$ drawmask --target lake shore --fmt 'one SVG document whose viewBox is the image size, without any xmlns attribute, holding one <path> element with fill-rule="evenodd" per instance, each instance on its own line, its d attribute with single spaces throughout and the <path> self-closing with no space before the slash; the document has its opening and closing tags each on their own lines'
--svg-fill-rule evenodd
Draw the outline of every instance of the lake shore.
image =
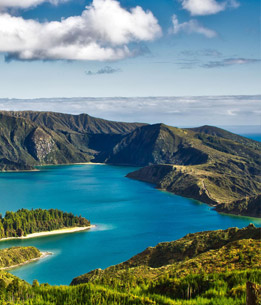
<svg viewBox="0 0 261 305">
<path fill-rule="evenodd" d="M 37 165 L 36 168 L 47 167 L 63 166 L 78 165 L 106 165 L 105 163 L 101 163 L 87 162 L 78 162 L 76 163 L 72 163 L 56 164 L 45 164 Z"/>
<path fill-rule="evenodd" d="M 14 265 L 6 267 L 4 267 L 0 268 L 0 272 L 2 270 L 8 270 L 23 266 L 23 265 L 27 265 L 28 264 L 39 260 L 42 259 L 46 258 L 46 257 L 54 254 L 51 252 L 44 251 L 46 252 L 41 252 L 41 256 L 36 258 L 31 259 L 19 264 Z"/>
<path fill-rule="evenodd" d="M 27 169 L 21 170 L 0 170 L 0 173 L 20 173 L 33 172 L 37 172 L 41 171 L 40 167 L 45 167 L 62 166 L 79 165 L 106 165 L 105 163 L 101 163 L 87 162 L 82 162 L 80 163 L 73 163 L 55 164 L 46 164 L 36 165 L 35 168 L 26 170 Z"/>
<path fill-rule="evenodd" d="M 16 237 L 12 237 L 4 238 L 0 239 L 0 242 L 3 241 L 11 240 L 16 239 L 27 239 L 40 237 L 44 236 L 55 235 L 63 234 L 74 233 L 88 230 L 97 226 L 93 225 L 89 225 L 91 226 L 84 227 L 80 227 L 64 228 L 56 230 L 50 231 L 39 232 L 26 235 L 27 236 Z"/>
</svg>

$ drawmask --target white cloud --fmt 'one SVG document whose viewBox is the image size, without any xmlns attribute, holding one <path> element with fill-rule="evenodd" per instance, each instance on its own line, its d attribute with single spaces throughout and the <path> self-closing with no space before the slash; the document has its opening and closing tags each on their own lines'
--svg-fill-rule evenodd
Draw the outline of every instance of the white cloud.
<svg viewBox="0 0 261 305">
<path fill-rule="evenodd" d="M 194 33 L 203 35 L 207 37 L 208 38 L 212 38 L 218 35 L 217 34 L 216 32 L 201 25 L 198 21 L 193 19 L 187 22 L 181 23 L 180 24 L 176 15 L 173 15 L 172 18 L 173 27 L 171 32 L 174 34 L 178 34 L 180 32 L 185 32 L 189 34 L 193 34 Z"/>
<path fill-rule="evenodd" d="M 43 99 L 0 99 L 0 110 L 24 110 L 47 111 L 52 111 L 75 114 L 86 113 L 93 116 L 111 120 L 119 121 L 155 123 L 163 122 L 163 123 L 174 126 L 196 126 L 208 124 L 209 125 L 259 125 L 260 131 L 261 96 L 242 96 L 224 96 L 166 97 L 135 97 L 87 98 L 65 98 Z"/>
<path fill-rule="evenodd" d="M 215 1 L 217 0 L 180 0 L 183 8 L 189 11 L 191 15 L 209 15 L 218 13 L 228 8 L 228 7 L 235 8 L 239 7 L 239 3 L 235 0 Z"/>
<path fill-rule="evenodd" d="M 153 40 L 161 35 L 161 30 L 157 20 L 150 11 L 144 11 L 141 7 L 137 6 L 129 11 L 121 7 L 119 2 L 115 0 L 93 0 L 92 4 L 86 7 L 81 16 L 75 16 L 64 19 L 59 22 L 57 21 L 41 23 L 35 20 L 26 20 L 21 17 L 16 17 L 6 13 L 0 14 L 0 52 L 4 52 L 8 54 L 8 58 L 15 58 L 23 60 L 28 60 L 41 59 L 46 60 L 51 59 L 80 60 L 117 60 L 133 55 L 127 45 L 132 42 L 149 41 Z"/>
<path fill-rule="evenodd" d="M 41 4 L 45 2 L 48 2 L 54 5 L 59 5 L 57 4 L 63 3 L 68 1 L 70 0 L 0 0 L 0 9 L 7 8 L 23 8 L 23 9 L 36 6 Z"/>
</svg>

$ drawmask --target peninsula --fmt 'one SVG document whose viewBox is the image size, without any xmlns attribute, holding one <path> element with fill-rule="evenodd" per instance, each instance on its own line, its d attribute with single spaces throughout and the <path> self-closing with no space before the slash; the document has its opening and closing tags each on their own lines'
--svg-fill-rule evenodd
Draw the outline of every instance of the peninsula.
<svg viewBox="0 0 261 305">
<path fill-rule="evenodd" d="M 0 250 L 0 270 L 5 270 L 18 267 L 35 261 L 43 258 L 52 254 L 49 252 L 39 252 L 41 251 L 34 247 L 11 247 L 13 248 L 9 248 Z"/>
<path fill-rule="evenodd" d="M 18 239 L 31 238 L 49 235 L 71 233 L 86 230 L 91 228 L 90 221 L 83 217 L 79 216 L 75 216 L 71 213 L 66 213 L 56 209 L 45 210 L 39 209 L 35 209 L 29 210 L 25 209 L 21 209 L 16 212 L 6 212 L 5 217 L 0 216 L 0 241 L 11 239 Z"/>
<path fill-rule="evenodd" d="M 260 195 L 261 191 L 260 175 L 261 171 L 260 155 L 261 143 L 212 126 L 205 126 L 188 129 L 183 129 L 160 124 L 151 125 L 138 123 L 125 123 L 108 121 L 92 117 L 86 114 L 75 115 L 47 112 L 35 112 L 29 111 L 7 112 L 1 111 L 0 116 L 0 171 L 9 171 L 34 170 L 36 166 L 45 165 L 83 163 L 88 162 L 143 167 L 126 176 L 130 178 L 153 183 L 157 188 L 166 190 L 182 196 L 195 199 L 213 206 L 220 212 L 256 217 L 261 217 Z"/>
</svg>

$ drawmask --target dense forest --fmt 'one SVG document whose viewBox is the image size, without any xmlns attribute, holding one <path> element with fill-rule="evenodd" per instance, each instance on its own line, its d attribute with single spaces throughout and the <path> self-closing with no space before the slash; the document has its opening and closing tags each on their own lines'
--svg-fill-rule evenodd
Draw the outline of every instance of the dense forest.
<svg viewBox="0 0 261 305">
<path fill-rule="evenodd" d="M 28 234 L 39 232 L 56 230 L 57 229 L 72 227 L 80 227 L 89 226 L 90 222 L 86 218 L 79 216 L 75 216 L 71 213 L 66 213 L 62 211 L 55 209 L 46 210 L 40 209 L 35 209 L 29 210 L 25 209 L 21 209 L 16 212 L 6 212 L 5 217 L 0 214 L 0 238 L 17 237 L 25 236 Z"/>
</svg>

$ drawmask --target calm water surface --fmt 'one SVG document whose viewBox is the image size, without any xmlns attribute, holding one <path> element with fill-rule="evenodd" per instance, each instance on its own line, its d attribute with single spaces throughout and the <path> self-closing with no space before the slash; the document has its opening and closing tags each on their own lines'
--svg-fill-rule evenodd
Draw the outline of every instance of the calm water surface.
<svg viewBox="0 0 261 305">
<path fill-rule="evenodd" d="M 27 281 L 31 282 L 35 279 L 52 284 L 69 284 L 74 277 L 96 268 L 104 268 L 121 262 L 150 246 L 155 246 L 158 242 L 175 240 L 190 232 L 195 232 L 204 230 L 223 229 L 233 226 L 242 228 L 251 222 L 261 226 L 260 220 L 240 217 L 221 215 L 217 213 L 207 205 L 155 189 L 152 185 L 128 179 L 124 176 L 135 169 L 130 167 L 120 167 L 104 165 L 76 165 L 72 166 L 55 166 L 42 168 L 40 172 L 16 173 L 0 173 L 0 192 L 1 196 L 0 213 L 4 213 L 8 210 L 16 211 L 21 208 L 56 208 L 82 215 L 90 220 L 97 228 L 84 232 L 22 240 L 0 242 L 0 248 L 15 246 L 35 246 L 44 251 L 52 251 L 54 255 L 23 267 L 12 270 L 12 273 Z"/>
</svg>

